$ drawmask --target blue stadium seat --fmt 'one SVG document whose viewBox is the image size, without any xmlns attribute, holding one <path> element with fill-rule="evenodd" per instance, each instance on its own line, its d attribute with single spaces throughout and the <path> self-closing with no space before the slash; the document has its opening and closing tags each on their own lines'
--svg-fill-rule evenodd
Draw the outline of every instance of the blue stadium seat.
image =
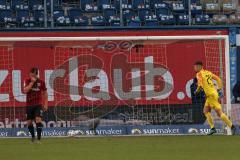
<svg viewBox="0 0 240 160">
<path fill-rule="evenodd" d="M 120 22 L 120 17 L 118 16 L 110 16 L 109 21 L 110 26 L 120 26 L 121 25 Z"/>
<path fill-rule="evenodd" d="M 129 4 L 125 3 L 127 4 L 122 4 L 122 9 L 124 10 L 131 9 L 132 10 L 133 9 L 132 4 Z M 116 9 L 121 10 L 119 8 Z"/>
<path fill-rule="evenodd" d="M 64 11 L 59 9 L 58 10 L 54 10 L 53 14 L 53 18 L 56 26 L 69 26 L 71 24 L 71 20 L 70 17 L 64 15 Z"/>
<path fill-rule="evenodd" d="M 31 16 L 28 16 L 30 17 L 26 17 L 28 18 L 23 21 L 26 21 L 22 23 L 21 26 L 24 27 L 30 28 L 31 27 L 35 27 L 36 25 L 35 26 L 36 22 L 35 17 Z"/>
<path fill-rule="evenodd" d="M 36 22 L 36 24 L 40 27 L 42 27 L 44 23 L 44 11 L 40 10 L 36 10 L 34 11 L 34 15 Z"/>
<path fill-rule="evenodd" d="M 34 27 L 35 25 L 35 17 L 31 16 L 30 17 L 29 10 L 18 10 L 17 13 L 16 19 L 19 26 L 20 27 Z"/>
<path fill-rule="evenodd" d="M 27 5 L 26 1 L 22 0 L 12 0 L 12 4 L 11 2 L 12 6 L 12 8 L 16 10 L 28 10 L 29 8 L 28 3 Z"/>
<path fill-rule="evenodd" d="M 0 5 L 6 5 L 6 0 L 0 0 Z"/>
<path fill-rule="evenodd" d="M 35 10 L 37 11 L 34 11 L 34 17 L 36 17 L 36 19 L 40 18 L 44 18 L 44 11 L 39 10 Z"/>
<path fill-rule="evenodd" d="M 133 8 L 137 8 L 139 5 L 143 5 L 145 1 L 143 0 L 132 0 L 132 2 Z"/>
<path fill-rule="evenodd" d="M 35 5 L 29 7 L 33 8 L 31 9 L 34 10 L 44 10 L 44 5 L 38 4 Z"/>
<path fill-rule="evenodd" d="M 123 10 L 123 21 L 127 21 L 125 20 L 130 19 L 134 16 L 136 16 L 136 13 L 131 9 L 127 9 Z"/>
<path fill-rule="evenodd" d="M 156 14 L 157 16 L 162 15 L 168 15 L 172 12 L 167 8 L 160 8 L 156 9 Z"/>
<path fill-rule="evenodd" d="M 29 16 L 29 10 L 19 10 L 18 12 L 17 10 L 16 20 L 19 21 L 23 21 L 23 20 L 28 18 Z"/>
<path fill-rule="evenodd" d="M 112 4 L 117 8 L 115 9 L 120 10 L 120 0 L 115 0 L 110 4 Z M 132 4 L 130 4 L 129 5 L 128 0 L 122 0 L 122 7 L 125 8 L 127 7 L 125 6 L 131 6 L 132 9 Z"/>
<path fill-rule="evenodd" d="M 129 0 L 122 0 L 122 3 L 125 4 L 129 3 Z M 120 0 L 113 0 L 117 3 L 120 3 Z"/>
<path fill-rule="evenodd" d="M 141 26 L 141 22 L 132 20 L 128 23 L 128 26 L 136 27 Z"/>
<path fill-rule="evenodd" d="M 203 13 L 203 9 L 202 5 L 194 3 L 192 3 L 191 6 L 191 13 L 192 15 L 201 14 Z"/>
<path fill-rule="evenodd" d="M 113 4 L 105 4 L 102 6 L 102 10 L 109 9 L 116 9 L 117 10 L 116 6 Z"/>
<path fill-rule="evenodd" d="M 158 20 L 156 15 L 151 15 L 149 16 L 145 16 L 144 23 L 145 21 L 145 25 L 143 26 L 158 26 Z"/>
<path fill-rule="evenodd" d="M 58 0 L 54 0 L 54 12 L 53 19 L 56 25 L 66 26 L 70 25 L 77 26 L 85 26 L 89 25 L 98 26 L 120 26 L 119 7 L 120 9 L 120 0 L 79 0 L 76 4 L 76 1 Z M 188 12 L 188 0 L 174 0 L 170 2 L 165 0 L 122 0 L 123 16 L 123 24 L 129 26 L 140 26 L 142 25 L 147 26 L 170 25 L 188 25 L 189 21 Z M 0 0 L 0 16 L 1 24 L 4 24 L 16 21 L 16 24 L 21 24 L 21 27 L 33 27 L 39 24 L 39 26 L 43 26 L 44 22 L 44 9 L 43 0 Z M 230 22 L 229 17 L 231 14 L 233 23 L 240 24 L 239 19 L 234 16 L 235 12 L 224 12 L 224 5 L 219 3 L 207 1 L 206 5 L 200 4 L 201 0 L 191 0 L 191 8 L 193 20 L 193 24 L 200 25 L 209 25 L 214 23 L 217 24 L 227 24 Z M 50 4 L 51 0 L 47 0 L 48 16 L 50 12 Z M 67 13 L 62 8 L 69 8 Z M 221 16 L 217 16 L 219 14 L 225 19 L 221 22 Z M 226 2 L 226 10 L 230 10 L 227 5 L 227 0 Z M 48 21 L 49 23 L 53 20 L 48 17 Z M 37 23 L 29 23 L 34 20 Z M 234 18 L 238 20 L 238 22 L 235 22 Z"/>
<path fill-rule="evenodd" d="M 153 9 L 157 9 L 164 8 L 170 9 L 170 8 L 169 4 L 165 3 L 166 2 L 162 2 L 160 3 L 154 3 L 152 7 Z"/>
<path fill-rule="evenodd" d="M 0 5 L 0 10 L 7 10 L 11 9 L 11 6 L 9 5 Z"/>
<path fill-rule="evenodd" d="M 62 10 L 54 10 L 53 13 L 53 19 L 56 20 L 60 17 L 64 17 L 64 11 Z"/>
<path fill-rule="evenodd" d="M 202 14 L 200 15 L 196 15 L 195 20 L 195 24 L 200 25 L 205 25 L 210 24 L 210 16 L 206 14 Z"/>
<path fill-rule="evenodd" d="M 177 15 L 177 21 L 179 25 L 188 25 L 189 23 L 189 16 L 186 14 L 179 14 L 181 15 Z"/>
<path fill-rule="evenodd" d="M 109 20 L 110 16 L 115 16 L 117 12 L 116 9 L 115 9 L 109 8 L 111 9 L 105 9 L 103 10 L 104 16 L 106 19 L 107 20 Z"/>
<path fill-rule="evenodd" d="M 59 6 L 59 1 L 57 0 L 53 0 L 53 5 L 54 9 L 57 9 Z M 49 9 L 50 11 L 51 7 L 51 0 L 46 0 L 47 9 Z"/>
<path fill-rule="evenodd" d="M 16 23 L 17 25 L 16 21 L 16 18 L 14 16 L 10 15 L 5 15 L 4 17 L 4 13 L 2 18 L 1 13 L 0 14 L 0 18 L 1 22 L 0 20 L 0 25 L 6 28 L 12 28 L 12 27 L 16 28 Z"/>
<path fill-rule="evenodd" d="M 110 0 L 98 0 L 97 3 L 99 4 L 97 4 L 100 10 L 101 9 L 102 9 L 104 4 L 105 6 L 106 4 L 110 5 Z"/>
<path fill-rule="evenodd" d="M 86 12 L 91 13 L 95 12 L 99 12 L 99 9 L 97 5 L 93 3 L 91 4 L 86 4 L 83 10 Z"/>
<path fill-rule="evenodd" d="M 10 21 L 13 17 L 13 13 L 12 10 L 0 10 L 0 21 L 2 22 L 6 22 L 8 18 Z"/>
<path fill-rule="evenodd" d="M 159 15 L 158 18 L 160 24 L 163 25 L 175 25 L 176 23 L 176 21 L 174 15 L 170 14 L 168 15 Z"/>
<path fill-rule="evenodd" d="M 176 13 L 184 13 L 186 10 L 184 4 L 180 2 L 173 2 L 172 5 L 172 11 Z"/>
<path fill-rule="evenodd" d="M 11 6 L 8 4 L 7 4 L 5 0 L 0 0 L 0 10 L 7 10 L 11 9 Z"/>
<path fill-rule="evenodd" d="M 71 22 L 70 18 L 67 16 L 62 16 L 58 17 L 55 21 L 55 25 L 58 26 L 70 26 Z"/>
<path fill-rule="evenodd" d="M 139 17 L 137 16 L 136 16 L 132 17 L 132 18 L 127 20 L 127 25 L 130 26 L 141 26 L 141 21 Z"/>
<path fill-rule="evenodd" d="M 24 0 L 12 0 L 11 3 L 12 6 L 19 5 L 23 4 L 24 2 Z"/>
<path fill-rule="evenodd" d="M 93 0 L 80 0 L 80 5 L 81 9 L 85 9 L 86 4 L 93 4 Z"/>
<path fill-rule="evenodd" d="M 200 0 L 191 0 L 191 3 L 200 3 Z M 185 0 L 185 3 L 188 3 L 188 0 Z"/>
<path fill-rule="evenodd" d="M 150 5 L 153 10 L 155 8 L 154 5 L 157 4 L 163 3 L 163 0 L 149 0 Z"/>
<path fill-rule="evenodd" d="M 30 0 L 29 3 L 30 8 L 33 10 L 44 10 L 44 6 L 43 1 L 39 0 Z"/>
<path fill-rule="evenodd" d="M 167 15 L 171 13 L 171 11 L 168 5 L 169 4 L 163 3 L 156 3 L 154 6 L 155 12 L 157 16 L 162 15 Z"/>
<path fill-rule="evenodd" d="M 91 17 L 91 24 L 94 26 L 105 26 L 106 25 L 106 21 L 104 17 L 102 16 L 93 16 L 95 17 Z"/>
<path fill-rule="evenodd" d="M 82 15 L 82 11 L 80 9 L 74 8 L 73 9 L 69 9 L 68 11 L 68 15 L 72 21 L 74 18 L 74 17 L 78 17 L 78 16 Z"/>
<path fill-rule="evenodd" d="M 147 22 L 146 20 L 144 26 L 158 26 L 158 21 L 156 20 L 148 20 Z"/>
<path fill-rule="evenodd" d="M 32 6 L 38 4 L 42 4 L 43 6 L 43 1 L 41 0 L 29 0 L 29 5 Z"/>
<path fill-rule="evenodd" d="M 28 23 L 24 23 L 23 22 L 22 27 L 27 28 L 31 28 L 35 27 L 35 23 L 33 22 L 26 22 Z"/>
<path fill-rule="evenodd" d="M 143 9 L 138 9 L 138 15 L 141 21 L 144 21 L 146 15 L 147 16 L 151 14 L 151 13 L 150 9 L 142 8 Z"/>
<path fill-rule="evenodd" d="M 80 17 L 75 17 L 73 22 L 72 23 L 73 26 L 87 26 L 88 24 L 88 20 L 89 22 L 88 17 L 84 16 L 78 16 Z"/>
</svg>

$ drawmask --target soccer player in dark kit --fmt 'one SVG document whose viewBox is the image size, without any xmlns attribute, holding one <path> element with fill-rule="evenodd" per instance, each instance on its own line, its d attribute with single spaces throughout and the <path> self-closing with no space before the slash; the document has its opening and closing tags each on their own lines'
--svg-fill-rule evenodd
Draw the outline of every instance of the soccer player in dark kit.
<svg viewBox="0 0 240 160">
<path fill-rule="evenodd" d="M 26 103 L 27 109 L 26 107 L 27 121 L 28 129 L 31 134 L 32 138 L 32 142 L 36 141 L 35 140 L 35 130 L 33 124 L 34 121 L 36 124 L 37 139 L 39 140 L 41 139 L 42 127 L 43 127 L 42 122 L 42 115 L 43 111 L 47 111 L 48 107 L 48 98 L 47 89 L 44 81 L 39 79 L 38 76 L 38 68 L 32 68 L 30 71 L 29 76 L 30 77 L 26 79 L 24 83 L 24 93 L 27 94 Z"/>
</svg>

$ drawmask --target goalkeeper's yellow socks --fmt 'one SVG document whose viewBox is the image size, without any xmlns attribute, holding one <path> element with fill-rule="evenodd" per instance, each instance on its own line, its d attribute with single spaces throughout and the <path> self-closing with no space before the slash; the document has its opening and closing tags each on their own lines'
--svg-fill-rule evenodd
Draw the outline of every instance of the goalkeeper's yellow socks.
<svg viewBox="0 0 240 160">
<path fill-rule="evenodd" d="M 207 119 L 208 124 L 209 124 L 211 129 L 214 128 L 214 123 L 210 112 L 206 113 L 205 114 L 205 115 Z"/>
<path fill-rule="evenodd" d="M 231 128 L 232 127 L 232 123 L 229 118 L 228 118 L 226 114 L 222 113 L 221 116 L 220 116 L 222 120 L 226 123 L 229 128 Z"/>
</svg>

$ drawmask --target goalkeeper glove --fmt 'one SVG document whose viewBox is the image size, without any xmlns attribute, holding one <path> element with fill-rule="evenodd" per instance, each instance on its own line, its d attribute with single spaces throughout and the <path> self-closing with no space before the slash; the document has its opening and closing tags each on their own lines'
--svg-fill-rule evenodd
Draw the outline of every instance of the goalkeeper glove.
<svg viewBox="0 0 240 160">
<path fill-rule="evenodd" d="M 224 96 L 222 90 L 220 89 L 217 90 L 219 98 L 222 98 Z"/>
</svg>

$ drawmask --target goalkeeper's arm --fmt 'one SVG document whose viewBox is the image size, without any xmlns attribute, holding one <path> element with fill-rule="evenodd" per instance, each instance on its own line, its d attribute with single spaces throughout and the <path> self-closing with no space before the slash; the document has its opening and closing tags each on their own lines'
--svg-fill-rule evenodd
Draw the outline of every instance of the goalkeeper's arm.
<svg viewBox="0 0 240 160">
<path fill-rule="evenodd" d="M 216 79 L 218 89 L 217 90 L 218 94 L 220 98 L 223 97 L 222 87 L 223 87 L 222 81 L 217 75 L 213 74 L 212 77 L 215 81 Z"/>
<path fill-rule="evenodd" d="M 222 81 L 217 75 L 213 74 L 212 73 L 212 77 L 215 81 L 216 80 L 218 88 L 218 90 L 221 90 L 223 85 L 222 86 Z"/>
</svg>

